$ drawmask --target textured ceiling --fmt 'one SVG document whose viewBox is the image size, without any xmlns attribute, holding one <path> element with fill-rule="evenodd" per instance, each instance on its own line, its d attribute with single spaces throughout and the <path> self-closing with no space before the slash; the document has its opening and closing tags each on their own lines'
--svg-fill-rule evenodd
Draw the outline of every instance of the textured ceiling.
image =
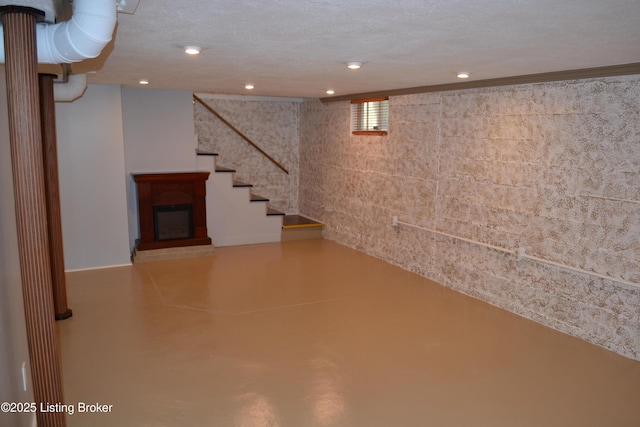
<svg viewBox="0 0 640 427">
<path fill-rule="evenodd" d="M 74 72 L 99 71 L 89 75 L 89 83 L 110 83 L 134 86 L 140 78 L 149 79 L 151 88 L 182 89 L 205 93 L 322 98 L 328 88 L 340 95 L 456 82 L 457 71 L 469 71 L 473 80 L 640 62 L 640 0 L 628 0 L 293 0 L 260 1 L 252 0 L 141 0 L 134 15 L 120 14 L 114 40 L 100 58 L 73 65 Z M 189 57 L 180 49 L 187 44 L 201 45 L 204 49 L 199 57 Z M 346 61 L 361 61 L 364 67 L 357 71 L 347 71 Z M 250 92 L 244 89 L 245 83 L 254 83 L 255 89 Z"/>
</svg>

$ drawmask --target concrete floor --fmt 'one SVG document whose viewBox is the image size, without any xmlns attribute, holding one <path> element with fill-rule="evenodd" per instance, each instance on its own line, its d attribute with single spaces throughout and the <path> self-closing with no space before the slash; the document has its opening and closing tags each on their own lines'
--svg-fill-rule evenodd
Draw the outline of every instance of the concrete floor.
<svg viewBox="0 0 640 427">
<path fill-rule="evenodd" d="M 67 286 L 73 317 L 56 323 L 61 341 L 66 403 L 113 404 L 109 413 L 76 413 L 67 416 L 68 426 L 253 426 L 495 426 L 640 426 L 640 362 L 633 361 L 444 288 L 418 276 L 327 240 L 315 240 L 218 248 L 212 257 L 152 262 L 126 267 L 69 273 Z"/>
</svg>

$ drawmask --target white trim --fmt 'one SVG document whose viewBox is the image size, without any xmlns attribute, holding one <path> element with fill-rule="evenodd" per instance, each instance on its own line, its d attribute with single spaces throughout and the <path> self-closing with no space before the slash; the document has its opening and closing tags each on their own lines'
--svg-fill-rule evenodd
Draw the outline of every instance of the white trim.
<svg viewBox="0 0 640 427">
<path fill-rule="evenodd" d="M 102 266 L 92 267 L 76 269 L 65 269 L 65 273 L 67 273 L 85 271 L 104 269 L 110 268 L 125 267 L 134 265 L 130 262 L 125 264 L 121 264 Z"/>
</svg>

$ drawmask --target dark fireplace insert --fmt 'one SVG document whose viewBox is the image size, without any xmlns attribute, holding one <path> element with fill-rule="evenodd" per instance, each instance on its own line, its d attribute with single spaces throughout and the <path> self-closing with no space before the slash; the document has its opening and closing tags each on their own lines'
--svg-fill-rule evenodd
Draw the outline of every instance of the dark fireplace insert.
<svg viewBox="0 0 640 427">
<path fill-rule="evenodd" d="M 160 241 L 180 239 L 189 239 L 193 237 L 193 220 L 192 205 L 168 205 L 164 206 L 153 206 L 155 221 L 155 237 L 156 241 Z"/>
</svg>

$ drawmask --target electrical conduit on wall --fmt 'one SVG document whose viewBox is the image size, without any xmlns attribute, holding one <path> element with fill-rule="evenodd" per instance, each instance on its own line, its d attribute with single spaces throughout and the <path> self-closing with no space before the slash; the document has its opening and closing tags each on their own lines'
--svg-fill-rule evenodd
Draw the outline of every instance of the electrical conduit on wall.
<svg viewBox="0 0 640 427">
<path fill-rule="evenodd" d="M 111 40 L 117 17 L 116 4 L 114 0 L 75 0 L 73 4 L 73 14 L 70 20 L 54 24 L 41 23 L 36 26 L 37 57 L 39 63 L 54 64 L 71 63 L 97 57 Z M 56 100 L 69 101 L 81 96 L 86 86 L 86 76 L 70 78 L 69 86 L 56 84 Z M 5 63 L 4 42 L 4 32 L 0 24 L 0 63 Z"/>
</svg>

